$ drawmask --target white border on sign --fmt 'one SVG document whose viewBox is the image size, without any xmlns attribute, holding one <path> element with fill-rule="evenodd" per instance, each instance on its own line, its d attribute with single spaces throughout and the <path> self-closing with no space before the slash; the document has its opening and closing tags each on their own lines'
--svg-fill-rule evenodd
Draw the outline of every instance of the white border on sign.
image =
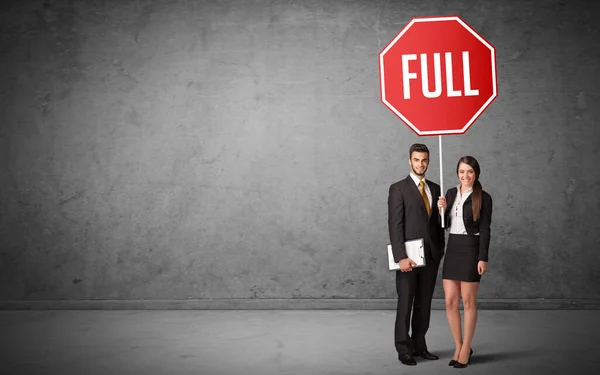
<svg viewBox="0 0 600 375">
<path fill-rule="evenodd" d="M 380 92 L 382 102 L 408 125 L 419 135 L 463 134 L 473 123 L 497 96 L 496 66 L 495 49 L 469 26 L 461 19 L 457 16 L 450 16 L 446 17 L 414 18 L 388 45 L 380 54 L 380 67 L 381 85 Z M 386 99 L 385 94 L 384 62 L 383 57 L 410 28 L 415 22 L 438 22 L 440 21 L 457 21 L 491 51 L 492 77 L 493 92 L 491 96 L 461 130 L 431 131 L 420 131 Z"/>
</svg>

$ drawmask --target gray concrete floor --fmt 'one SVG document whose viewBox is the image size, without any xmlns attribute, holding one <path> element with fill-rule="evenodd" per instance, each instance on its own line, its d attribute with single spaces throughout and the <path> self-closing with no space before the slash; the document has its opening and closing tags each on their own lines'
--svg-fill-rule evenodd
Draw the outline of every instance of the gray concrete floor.
<svg viewBox="0 0 600 375">
<path fill-rule="evenodd" d="M 450 374 L 460 372 L 474 374 L 596 374 L 600 372 L 600 356 L 598 341 L 600 334 L 600 311 L 480 311 L 471 366 L 461 370 L 446 366 L 453 353 L 453 342 L 448 328 L 444 311 L 433 310 L 431 325 L 427 338 L 430 351 L 442 357 L 437 361 L 418 360 L 417 367 L 407 367 L 398 362 L 393 343 L 394 311 L 309 311 L 305 310 L 295 311 L 186 311 L 0 311 L 0 375 L 55 374 L 99 375 L 116 374 L 198 374 L 203 375 L 266 374 L 325 374 L 329 375 L 382 374 Z"/>
</svg>

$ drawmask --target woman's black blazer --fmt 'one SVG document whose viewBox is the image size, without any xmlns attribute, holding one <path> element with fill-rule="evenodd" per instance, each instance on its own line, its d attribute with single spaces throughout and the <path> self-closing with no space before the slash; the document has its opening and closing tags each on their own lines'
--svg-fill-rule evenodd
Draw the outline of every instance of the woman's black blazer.
<svg viewBox="0 0 600 375">
<path fill-rule="evenodd" d="M 474 221 L 472 210 L 472 194 L 469 195 L 463 206 L 463 219 L 464 225 L 468 234 L 472 235 L 479 233 L 480 238 L 479 253 L 479 260 L 488 262 L 488 252 L 490 240 L 490 232 L 493 205 L 491 196 L 486 192 L 482 190 L 482 200 L 480 216 L 478 221 Z M 457 186 L 448 190 L 445 195 L 447 204 L 447 208 L 445 211 L 444 219 L 445 229 L 450 228 L 451 213 L 451 209 L 457 195 Z"/>
</svg>

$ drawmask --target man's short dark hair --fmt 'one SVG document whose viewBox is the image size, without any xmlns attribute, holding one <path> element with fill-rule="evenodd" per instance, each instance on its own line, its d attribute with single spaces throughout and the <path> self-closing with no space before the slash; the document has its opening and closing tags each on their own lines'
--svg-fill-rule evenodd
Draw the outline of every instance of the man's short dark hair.
<svg viewBox="0 0 600 375">
<path fill-rule="evenodd" d="M 429 157 L 429 152 L 428 147 L 424 144 L 416 143 L 412 145 L 411 146 L 409 150 L 409 160 L 412 156 L 412 153 L 415 152 L 420 152 L 427 153 Z"/>
</svg>

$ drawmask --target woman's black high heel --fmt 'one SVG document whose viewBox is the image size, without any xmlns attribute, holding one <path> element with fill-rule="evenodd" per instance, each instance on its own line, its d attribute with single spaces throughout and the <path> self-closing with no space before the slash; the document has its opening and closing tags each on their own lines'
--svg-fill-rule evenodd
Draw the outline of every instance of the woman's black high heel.
<svg viewBox="0 0 600 375">
<path fill-rule="evenodd" d="M 452 359 L 449 363 L 448 365 L 457 368 L 463 368 L 467 366 L 468 365 L 468 361 L 467 364 L 463 364 L 459 362 L 456 360 Z M 469 360 L 472 355 L 473 353 L 472 347 L 470 350 Z M 455 365 L 459 364 L 462 367 L 458 367 Z"/>
</svg>

